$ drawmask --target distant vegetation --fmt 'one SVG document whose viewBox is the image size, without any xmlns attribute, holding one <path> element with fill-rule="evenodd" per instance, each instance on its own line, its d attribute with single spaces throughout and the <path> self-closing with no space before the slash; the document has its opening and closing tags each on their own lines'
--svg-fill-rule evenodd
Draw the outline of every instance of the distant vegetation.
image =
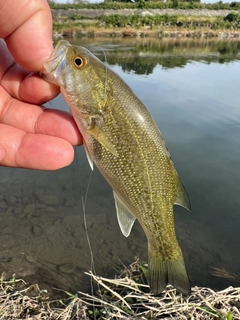
<svg viewBox="0 0 240 320">
<path fill-rule="evenodd" d="M 77 36 L 81 36 L 82 32 L 94 33 L 94 29 L 99 31 L 100 29 L 121 30 L 119 28 L 152 30 L 160 32 L 164 31 L 183 30 L 189 30 L 199 33 L 193 36 L 200 36 L 203 32 L 210 31 L 216 32 L 227 30 L 240 31 L 240 17 L 239 13 L 240 7 L 240 2 L 223 3 L 222 0 L 216 3 L 208 4 L 197 1 L 165 0 L 167 1 L 131 0 L 134 3 L 124 2 L 127 0 L 114 2 L 111 0 L 106 0 L 101 3 L 90 3 L 85 0 L 75 0 L 75 3 L 58 4 L 53 1 L 49 1 L 49 4 L 52 9 L 57 9 L 61 10 L 60 14 L 56 14 L 53 24 L 54 31 L 72 36 L 73 32 Z M 179 12 L 166 14 L 144 14 L 130 13 L 125 15 L 114 14 L 104 15 L 96 17 L 90 16 L 83 16 L 81 9 L 116 9 L 182 9 L 186 10 L 186 15 L 183 10 L 180 15 Z M 213 15 L 200 10 L 204 9 L 211 10 L 228 10 L 229 12 L 226 16 L 220 15 Z M 191 10 L 199 10 L 199 15 L 191 15 Z M 69 9 L 75 9 L 76 11 L 72 13 L 66 12 Z"/>
<path fill-rule="evenodd" d="M 126 0 L 118 1 L 106 0 L 100 3 L 90 3 L 85 0 L 75 1 L 74 3 L 70 3 L 60 4 L 50 0 L 48 2 L 52 9 L 65 9 L 63 10 L 72 9 L 81 9 L 85 8 L 94 9 L 115 9 L 134 8 L 165 9 L 170 8 L 187 9 L 185 10 L 194 9 L 222 10 L 224 9 L 227 10 L 240 10 L 240 2 L 235 1 L 230 3 L 224 3 L 221 1 L 214 3 L 202 3 L 198 0 L 185 1 L 177 0 L 158 1 L 140 0 L 136 0 L 133 2 L 127 2 Z"/>
<path fill-rule="evenodd" d="M 118 30 L 122 28 L 140 29 L 143 28 L 150 30 L 192 30 L 197 32 L 201 30 L 209 30 L 213 31 L 220 30 L 240 30 L 240 15 L 235 12 L 231 12 L 225 16 L 200 16 L 178 15 L 171 15 L 167 14 L 159 15 L 160 14 L 152 15 L 146 15 L 144 16 L 135 14 L 133 15 L 121 15 L 117 14 L 113 15 L 103 15 L 95 19 L 86 18 L 80 14 L 79 15 L 75 13 L 70 17 L 61 19 L 53 22 L 53 27 L 54 31 L 60 32 L 67 29 L 74 29 L 77 34 L 79 30 L 91 30 L 88 28 L 98 29 L 100 28 L 105 29 Z"/>
<path fill-rule="evenodd" d="M 118 15 L 102 16 L 101 19 L 105 24 L 106 27 L 127 27 L 138 28 L 142 26 L 149 26 L 153 28 L 157 26 L 172 27 L 192 29 L 203 28 L 209 28 L 213 30 L 220 29 L 240 29 L 240 15 L 236 13 L 232 12 L 225 17 L 218 16 L 214 17 L 185 16 L 173 15 L 166 15 L 168 14 L 151 16 L 149 15 L 144 16 L 136 15 L 130 15 L 126 16 Z"/>
</svg>

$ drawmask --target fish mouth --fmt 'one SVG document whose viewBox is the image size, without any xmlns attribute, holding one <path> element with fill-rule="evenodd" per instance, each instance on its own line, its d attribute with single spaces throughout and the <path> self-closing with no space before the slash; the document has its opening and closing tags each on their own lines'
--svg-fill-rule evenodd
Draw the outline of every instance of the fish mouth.
<svg viewBox="0 0 240 320">
<path fill-rule="evenodd" d="M 66 67 L 67 63 L 66 62 L 66 53 L 68 49 L 70 46 L 69 42 L 64 40 L 60 40 L 53 51 L 53 52 L 49 59 L 44 65 L 42 72 L 40 74 L 41 77 L 47 81 L 57 85 L 60 86 L 62 83 L 61 78 L 61 74 L 62 70 Z"/>
</svg>

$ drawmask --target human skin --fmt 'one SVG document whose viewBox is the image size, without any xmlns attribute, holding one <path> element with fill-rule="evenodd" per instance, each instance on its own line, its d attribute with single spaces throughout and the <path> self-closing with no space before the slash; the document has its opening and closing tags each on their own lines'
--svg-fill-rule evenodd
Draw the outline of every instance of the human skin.
<svg viewBox="0 0 240 320">
<path fill-rule="evenodd" d="M 73 145 L 78 145 L 82 143 L 82 137 L 71 115 L 62 111 L 47 109 L 40 105 L 52 99 L 59 94 L 59 88 L 43 80 L 37 73 L 42 70 L 44 64 L 49 58 L 53 50 L 52 41 L 52 15 L 46 0 L 0 0 L 0 47 L 0 165 L 5 166 L 45 170 L 54 170 L 68 165 L 72 162 L 74 155 Z"/>
</svg>

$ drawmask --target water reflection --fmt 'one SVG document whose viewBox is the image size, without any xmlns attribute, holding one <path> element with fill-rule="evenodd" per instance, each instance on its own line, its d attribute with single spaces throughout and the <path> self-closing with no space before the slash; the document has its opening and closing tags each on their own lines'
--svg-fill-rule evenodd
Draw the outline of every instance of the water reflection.
<svg viewBox="0 0 240 320">
<path fill-rule="evenodd" d="M 133 72 L 142 75 L 148 75 L 152 73 L 155 67 L 159 65 L 163 68 L 169 69 L 179 67 L 184 67 L 190 61 L 200 61 L 209 64 L 215 62 L 223 64 L 240 59 L 239 51 L 240 49 L 240 42 L 233 39 L 227 40 L 215 40 L 203 39 L 199 40 L 193 39 L 150 39 L 146 38 L 141 40 L 135 40 L 135 38 L 125 38 L 122 40 L 114 40 L 107 38 L 105 39 L 94 39 L 94 43 L 108 50 L 107 61 L 111 64 L 115 64 L 117 59 L 118 66 L 119 64 L 125 72 Z M 80 41 L 81 45 L 89 44 L 89 39 L 83 39 Z M 120 44 L 124 50 L 115 46 Z M 112 44 L 112 49 L 108 46 L 109 42 Z M 74 43 L 77 41 L 69 40 Z"/>
<path fill-rule="evenodd" d="M 238 250 L 240 239 L 238 230 L 240 225 L 238 187 L 240 181 L 239 82 L 240 67 L 239 56 L 239 42 L 229 41 L 164 40 L 144 39 L 140 41 L 132 38 L 119 43 L 120 39 L 94 39 L 94 44 L 103 46 L 121 44 L 120 49 L 113 45 L 107 53 L 107 61 L 111 66 L 132 88 L 148 107 L 158 124 L 164 136 L 176 167 L 189 193 L 192 204 L 193 212 L 188 212 L 179 207 L 175 209 L 177 234 L 184 253 L 191 280 L 193 285 L 205 285 L 214 288 L 222 288 L 228 285 L 238 285 L 233 282 L 211 276 L 209 266 L 222 268 L 240 275 Z M 89 279 L 83 274 L 91 268 L 91 257 L 86 237 L 81 197 L 85 195 L 90 174 L 83 148 L 76 148 L 76 156 L 72 165 L 61 170 L 50 172 L 5 168 L 0 168 L 0 211 L 1 223 L 0 272 L 13 273 L 30 281 L 36 281 L 70 290 L 89 290 Z M 140 226 L 136 223 L 129 238 L 124 238 L 118 228 L 111 190 L 99 173 L 94 170 L 89 190 L 86 210 L 87 226 L 97 273 L 104 276 L 113 275 L 121 266 L 120 260 L 126 264 L 132 263 L 135 255 L 147 259 L 147 243 Z M 67 109 L 62 99 L 59 96 L 48 107 Z M 80 39 L 79 44 L 84 45 L 93 42 L 88 39 Z"/>
</svg>

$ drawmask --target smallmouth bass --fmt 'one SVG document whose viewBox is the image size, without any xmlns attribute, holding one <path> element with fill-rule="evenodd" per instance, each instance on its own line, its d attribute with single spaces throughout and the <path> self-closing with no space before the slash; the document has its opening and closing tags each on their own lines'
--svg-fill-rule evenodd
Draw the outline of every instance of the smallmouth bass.
<svg viewBox="0 0 240 320">
<path fill-rule="evenodd" d="M 94 162 L 112 188 L 113 192 L 119 225 L 122 232 L 126 237 L 130 234 L 135 218 L 139 221 L 148 239 L 149 281 L 150 287 L 154 294 L 160 294 L 168 282 L 185 294 L 190 294 L 190 287 L 183 256 L 176 238 L 174 224 L 173 205 L 178 204 L 190 210 L 189 199 L 176 171 L 162 136 L 154 120 L 144 105 L 121 78 L 84 47 L 70 45 L 67 41 L 61 40 L 56 46 L 51 58 L 45 65 L 42 74 L 43 78 L 59 86 L 66 102 L 84 139 L 84 145 L 89 163 L 92 169 Z"/>
</svg>

